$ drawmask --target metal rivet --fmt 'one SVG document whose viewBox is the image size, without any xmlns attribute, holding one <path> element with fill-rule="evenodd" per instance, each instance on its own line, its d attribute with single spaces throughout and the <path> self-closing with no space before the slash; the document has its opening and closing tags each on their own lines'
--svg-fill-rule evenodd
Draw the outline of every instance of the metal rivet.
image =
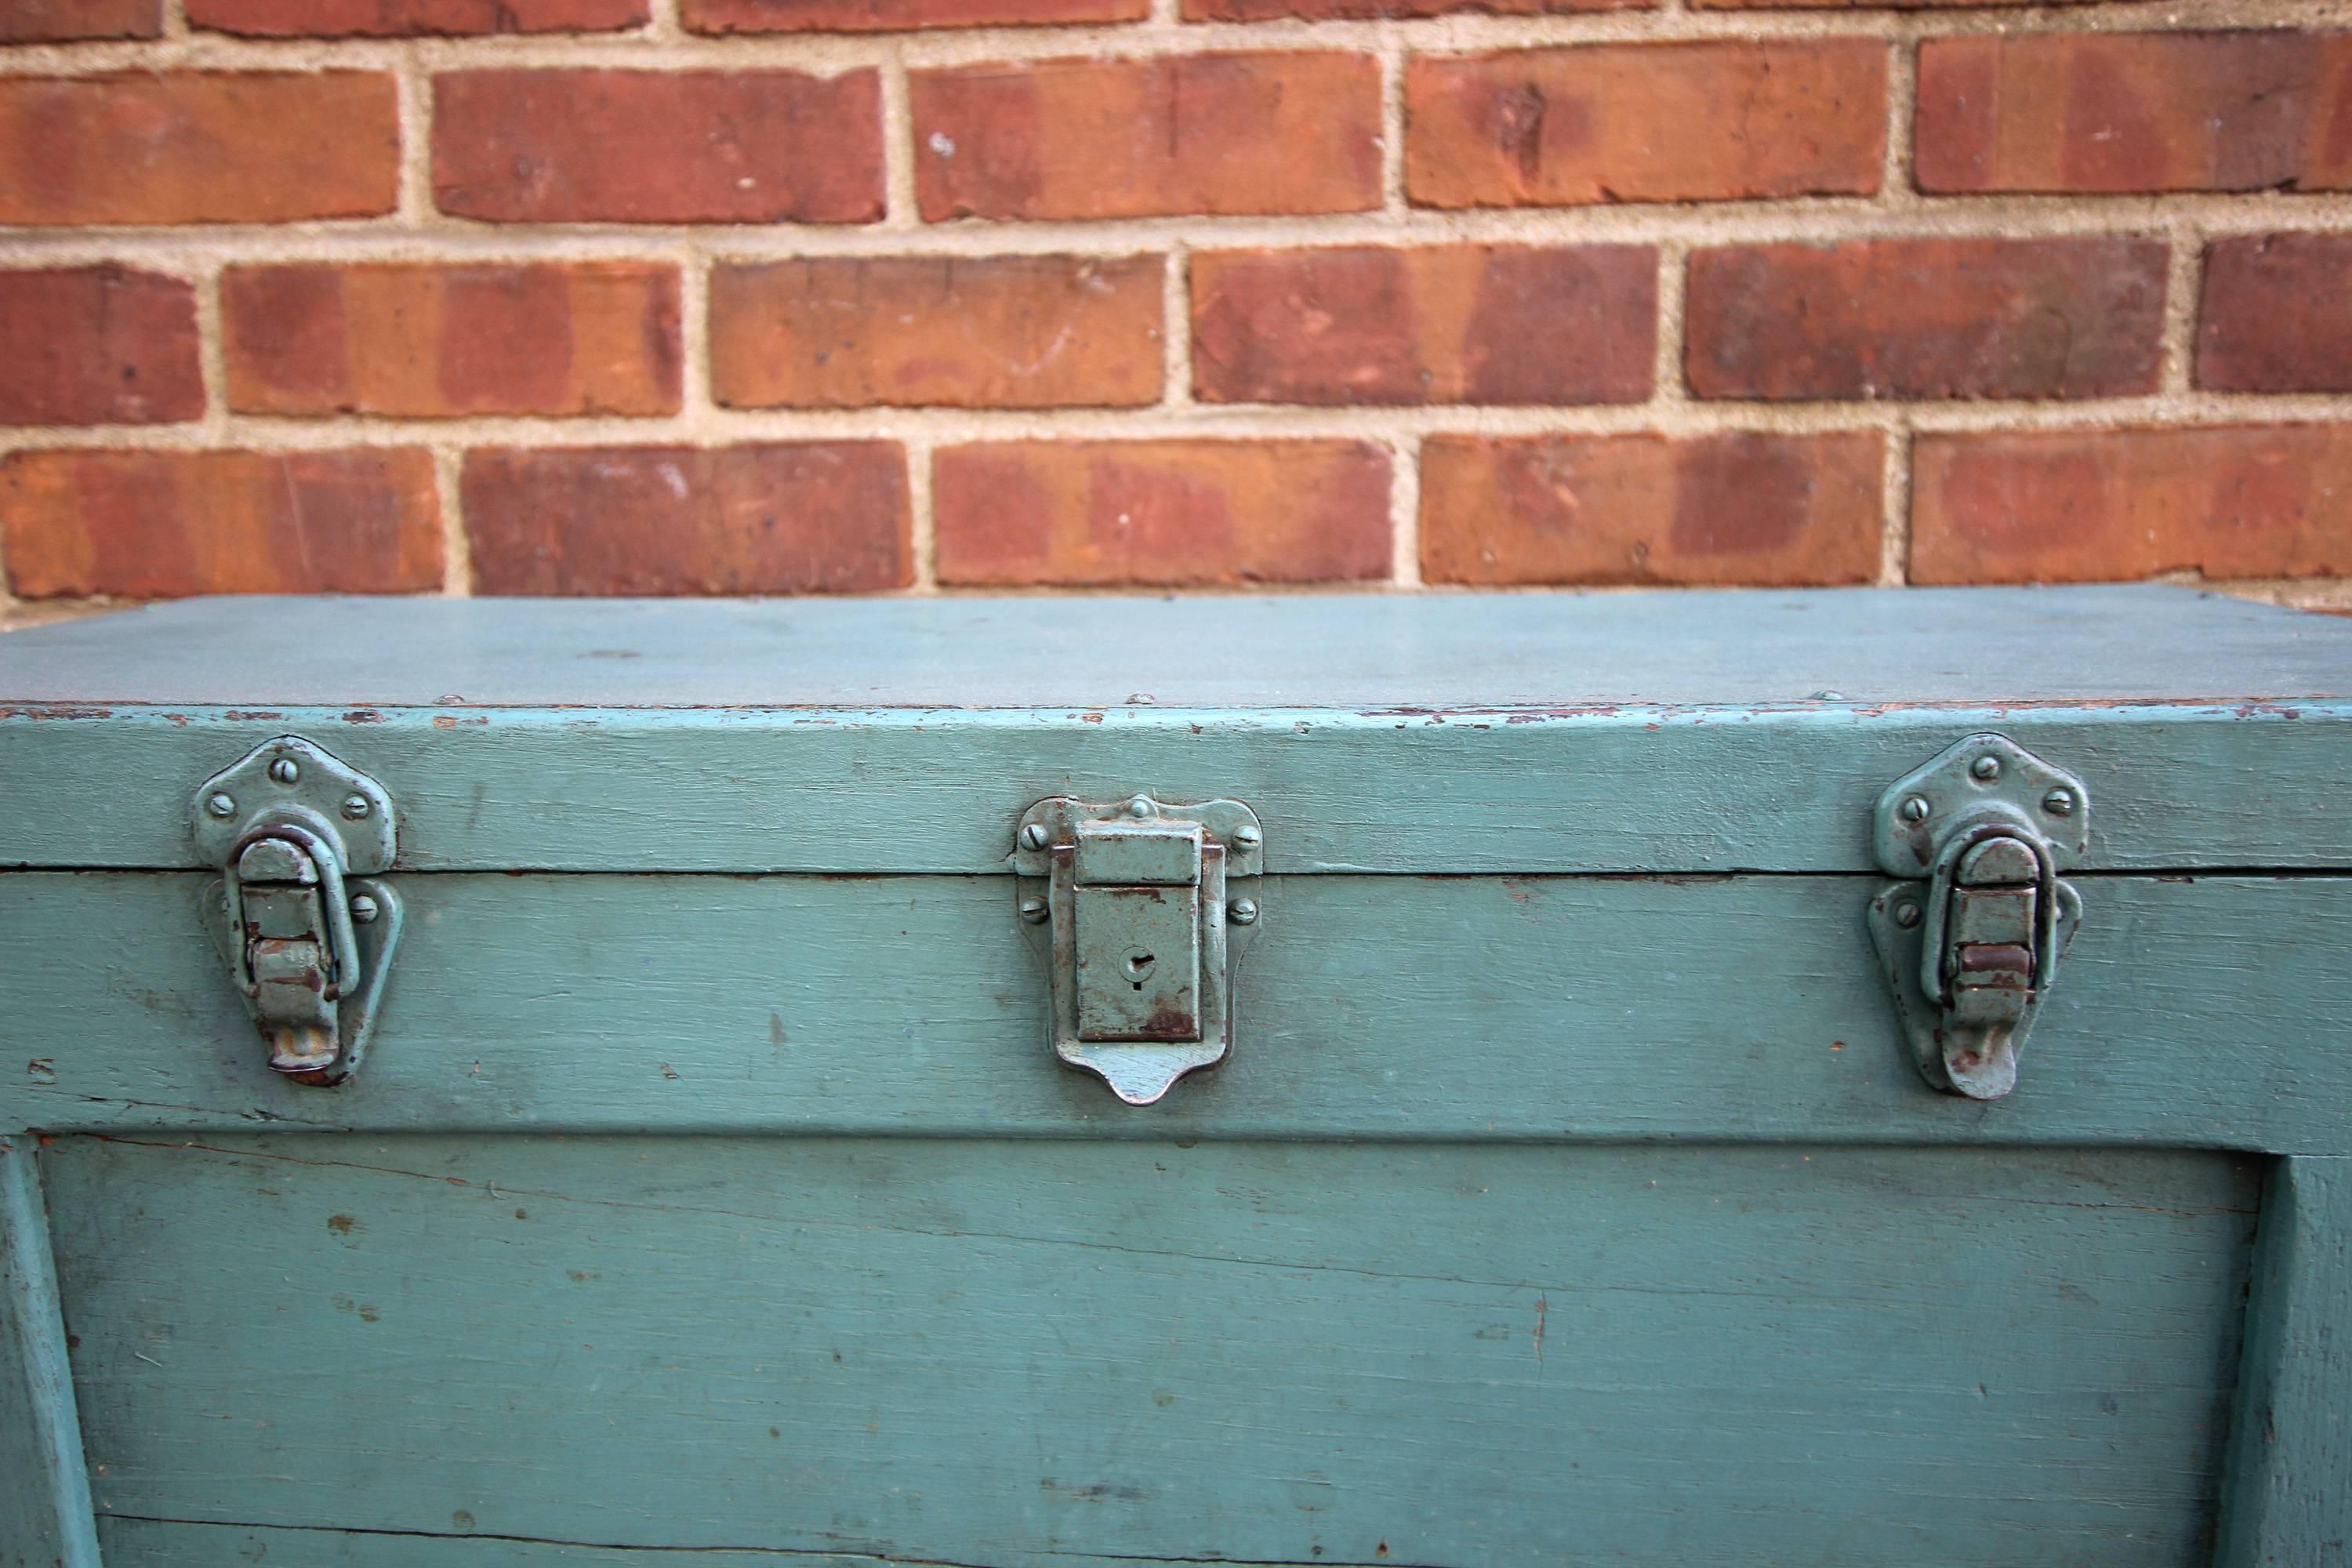
<svg viewBox="0 0 2352 1568">
<path fill-rule="evenodd" d="M 1922 920 L 1922 911 L 1916 903 L 1906 902 L 1896 906 L 1892 914 L 1897 926 L 1906 930 L 1916 927 Z"/>
<path fill-rule="evenodd" d="M 1261 830 L 1254 825 L 1245 824 L 1237 827 L 1233 834 L 1234 844 L 1244 848 L 1254 848 L 1260 844 L 1262 837 Z"/>
<path fill-rule="evenodd" d="M 299 780 L 300 772 L 299 764 L 289 757 L 281 756 L 272 761 L 268 770 L 269 777 L 275 782 L 282 785 L 291 785 Z"/>
<path fill-rule="evenodd" d="M 1901 805 L 1900 815 L 1905 821 L 1916 824 L 1925 821 L 1930 814 L 1931 807 L 1928 801 L 1923 796 L 1915 795 L 1906 799 Z"/>
<path fill-rule="evenodd" d="M 1148 796 L 1139 795 L 1128 802 L 1127 809 L 1129 816 L 1138 819 L 1150 818 L 1153 814 L 1154 808 L 1153 804 Z"/>
<path fill-rule="evenodd" d="M 353 896 L 350 902 L 350 911 L 354 921 L 363 924 L 374 921 L 380 915 L 380 907 L 374 897 L 365 894 Z"/>
<path fill-rule="evenodd" d="M 1254 900 L 1243 899 L 1231 902 L 1228 910 L 1228 918 L 1232 923 L 1244 926 L 1252 924 L 1258 919 L 1259 910 Z"/>
<path fill-rule="evenodd" d="M 1024 848 L 1031 850 L 1042 850 L 1048 846 L 1050 836 L 1046 827 L 1041 823 L 1028 823 L 1020 829 L 1020 843 Z"/>
<path fill-rule="evenodd" d="M 1970 772 L 1977 780 L 1989 783 L 1999 778 L 2002 771 L 2002 764 L 1998 757 L 1988 754 L 1979 756 L 1971 764 Z"/>
<path fill-rule="evenodd" d="M 205 809 L 215 818 L 226 818 L 234 814 L 236 807 L 233 798 L 225 793 L 215 793 L 207 799 Z"/>
<path fill-rule="evenodd" d="M 2053 816 L 2064 817 L 2072 815 L 2075 807 L 2075 799 L 2071 791 L 2063 788 L 2052 790 L 2043 799 L 2042 804 L 2045 810 Z"/>
<path fill-rule="evenodd" d="M 1032 897 L 1022 900 L 1019 907 L 1021 917 L 1029 923 L 1041 923 L 1048 918 L 1048 908 L 1043 900 Z"/>
<path fill-rule="evenodd" d="M 366 818 L 372 811 L 372 805 L 365 795 L 355 794 L 344 797 L 341 808 L 343 817 L 355 821 Z"/>
</svg>

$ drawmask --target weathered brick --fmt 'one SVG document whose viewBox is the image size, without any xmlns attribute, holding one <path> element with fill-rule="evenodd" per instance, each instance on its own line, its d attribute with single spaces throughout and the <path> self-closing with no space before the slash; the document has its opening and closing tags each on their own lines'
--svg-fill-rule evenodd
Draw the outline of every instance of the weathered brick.
<svg viewBox="0 0 2352 1568">
<path fill-rule="evenodd" d="M 2227 33 L 1978 35 L 1929 39 L 1921 44 L 1915 137 L 1917 185 L 1929 193 L 2241 191 L 2282 188 L 2330 191 L 2352 185 L 2352 36 L 2286 29 Z"/>
<path fill-rule="evenodd" d="M 451 36 L 520 33 L 607 31 L 641 26 L 648 20 L 647 0 L 185 0 L 187 19 L 193 27 L 259 37 Z"/>
<path fill-rule="evenodd" d="M 682 17 L 688 29 L 706 33 L 830 32 L 855 33 L 935 28 L 1107 23 L 1140 20 L 1149 15 L 1150 0 L 683 0 Z"/>
<path fill-rule="evenodd" d="M 1421 531 L 1423 574 L 1432 583 L 1493 584 L 1781 585 L 1859 584 L 1874 579 L 1881 552 L 1883 445 L 1876 433 L 1838 433 L 1813 437 L 1740 433 L 1680 440 L 1654 435 L 1498 438 L 1441 435 L 1423 445 Z"/>
<path fill-rule="evenodd" d="M 1468 12 L 1502 16 L 1520 16 L 1654 7 L 1659 0 L 1182 0 L 1182 15 L 1187 21 L 1245 23 L 1290 18 L 1311 20 L 1413 18 Z"/>
<path fill-rule="evenodd" d="M 1885 10 L 1937 11 L 1992 6 L 2016 6 L 2043 3 L 2058 5 L 2076 5 L 2110 3 L 2114 0 L 1688 0 L 1696 9 Z"/>
<path fill-rule="evenodd" d="M 987 258 L 822 258 L 717 267 L 710 282 L 712 380 L 718 402 L 740 407 L 959 406 L 963 407 L 1129 406 L 1157 402 L 1163 381 L 1161 257 L 1005 256 Z"/>
<path fill-rule="evenodd" d="M 137 225 L 211 222 L 267 222 L 382 215 L 394 205 L 400 146 L 394 79 L 383 73 L 185 73 L 0 79 L 0 223 L 29 225 Z"/>
<path fill-rule="evenodd" d="M 162 0 L 0 0 L 0 44 L 48 42 L 94 38 L 153 38 L 162 32 Z"/>
<path fill-rule="evenodd" d="M 1828 246 L 1778 244 L 1702 249 L 1691 257 L 1686 300 L 1686 373 L 1691 389 L 1702 397 L 1771 399 L 2090 397 L 2150 392 L 2157 387 L 2168 251 L 2165 243 L 2125 238 L 1864 240 Z"/>
<path fill-rule="evenodd" d="M 1449 208 L 1740 199 L 1875 192 L 1880 182 L 1886 114 L 1887 46 L 1868 38 L 1776 42 L 1705 42 L 1565 47 L 1412 59 L 1406 79 L 1408 186 L 1415 205 Z"/>
<path fill-rule="evenodd" d="M 275 415 L 373 414 L 397 416 L 655 415 L 675 412 L 680 404 L 679 285 L 676 269 L 667 265 L 617 262 L 571 264 L 268 266 L 231 268 L 222 277 L 222 299 L 229 404 L 239 410 Z"/>
<path fill-rule="evenodd" d="M 481 593 L 537 595 L 717 595 L 865 592 L 903 587 L 911 581 L 910 517 L 903 450 L 893 441 L 748 444 L 723 447 L 497 448 L 468 453 L 461 485 L 477 589 Z"/>
<path fill-rule="evenodd" d="M 435 199 L 446 213 L 490 221 L 764 222 L 860 223 L 880 217 L 884 202 L 879 75 L 866 68 L 824 79 L 789 70 L 685 71 L 531 69 L 468 71 L 436 79 Z"/>
<path fill-rule="evenodd" d="M 1160 440 L 982 444 L 940 449 L 934 465 L 938 571 L 943 584 L 1003 585 L 1234 584 L 1375 579 L 1387 575 L 1391 564 L 1390 466 L 1384 448 L 1347 440 Z"/>
<path fill-rule="evenodd" d="M 442 577 L 441 527 L 430 454 L 411 448 L 314 452 L 70 450 L 25 451 L 0 461 L 0 506 L 11 587 L 23 597 L 109 595 L 150 599 L 215 593 L 415 592 L 437 588 Z"/>
<path fill-rule="evenodd" d="M 1657 258 L 1650 246 L 1598 245 L 1572 247 L 1463 247 L 1212 252 L 1195 256 L 1192 274 L 1196 395 L 1207 401 L 1328 404 L 1588 404 L 1643 401 L 1652 391 L 1655 353 Z"/>
<path fill-rule="evenodd" d="M 2200 319 L 2196 375 L 2199 385 L 2218 390 L 2256 392 L 2352 392 L 2352 234 L 2271 234 L 2217 241 L 2206 253 Z"/>
<path fill-rule="evenodd" d="M 911 89 L 919 206 L 927 221 L 956 217 L 1096 219 L 1160 215 L 1306 214 L 1366 210 L 1380 204 L 1379 69 L 1367 54 L 1292 52 L 1023 62 L 914 73 Z"/>
<path fill-rule="evenodd" d="M 182 279 L 104 265 L 87 268 L 0 272 L 0 426 L 145 424 L 193 419 L 204 412 L 194 288 Z"/>
<path fill-rule="evenodd" d="M 2133 579 L 2189 570 L 2216 579 L 2352 574 L 2352 425 L 2328 425 L 1921 437 L 1915 449 L 1910 577 L 1919 583 L 1948 584 Z"/>
</svg>

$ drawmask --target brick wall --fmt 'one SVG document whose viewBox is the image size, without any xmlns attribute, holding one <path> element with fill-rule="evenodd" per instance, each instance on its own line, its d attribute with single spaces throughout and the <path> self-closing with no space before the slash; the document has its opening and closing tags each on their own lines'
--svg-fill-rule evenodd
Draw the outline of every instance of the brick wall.
<svg viewBox="0 0 2352 1568">
<path fill-rule="evenodd" d="M 0 526 L 9 604 L 243 590 L 689 595 L 1317 583 L 1402 587 L 2019 582 L 2192 575 L 2301 602 L 2352 606 L 2352 11 L 2344 0 L 1871 7 L 1819 0 L 0 0 Z"/>
</svg>

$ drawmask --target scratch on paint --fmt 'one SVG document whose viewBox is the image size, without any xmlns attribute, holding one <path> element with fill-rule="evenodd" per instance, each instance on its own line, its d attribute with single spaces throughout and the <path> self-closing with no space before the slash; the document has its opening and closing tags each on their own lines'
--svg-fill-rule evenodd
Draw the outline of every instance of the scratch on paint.
<svg viewBox="0 0 2352 1568">
<path fill-rule="evenodd" d="M 1548 1304 L 1546 1296 L 1539 1294 L 1536 1308 L 1535 1322 L 1532 1338 L 1535 1356 L 1539 1368 L 1542 1361 Z"/>
</svg>

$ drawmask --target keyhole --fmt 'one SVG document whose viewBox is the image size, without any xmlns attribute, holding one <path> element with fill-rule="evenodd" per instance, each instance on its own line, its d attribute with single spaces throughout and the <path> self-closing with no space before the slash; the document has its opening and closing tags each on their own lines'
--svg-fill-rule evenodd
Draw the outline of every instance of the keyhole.
<svg viewBox="0 0 2352 1568">
<path fill-rule="evenodd" d="M 1131 952 L 1126 960 L 1124 967 L 1130 978 L 1133 990 L 1139 992 L 1144 979 L 1149 976 L 1156 963 L 1156 957 L 1152 952 L 1139 949 Z"/>
</svg>

